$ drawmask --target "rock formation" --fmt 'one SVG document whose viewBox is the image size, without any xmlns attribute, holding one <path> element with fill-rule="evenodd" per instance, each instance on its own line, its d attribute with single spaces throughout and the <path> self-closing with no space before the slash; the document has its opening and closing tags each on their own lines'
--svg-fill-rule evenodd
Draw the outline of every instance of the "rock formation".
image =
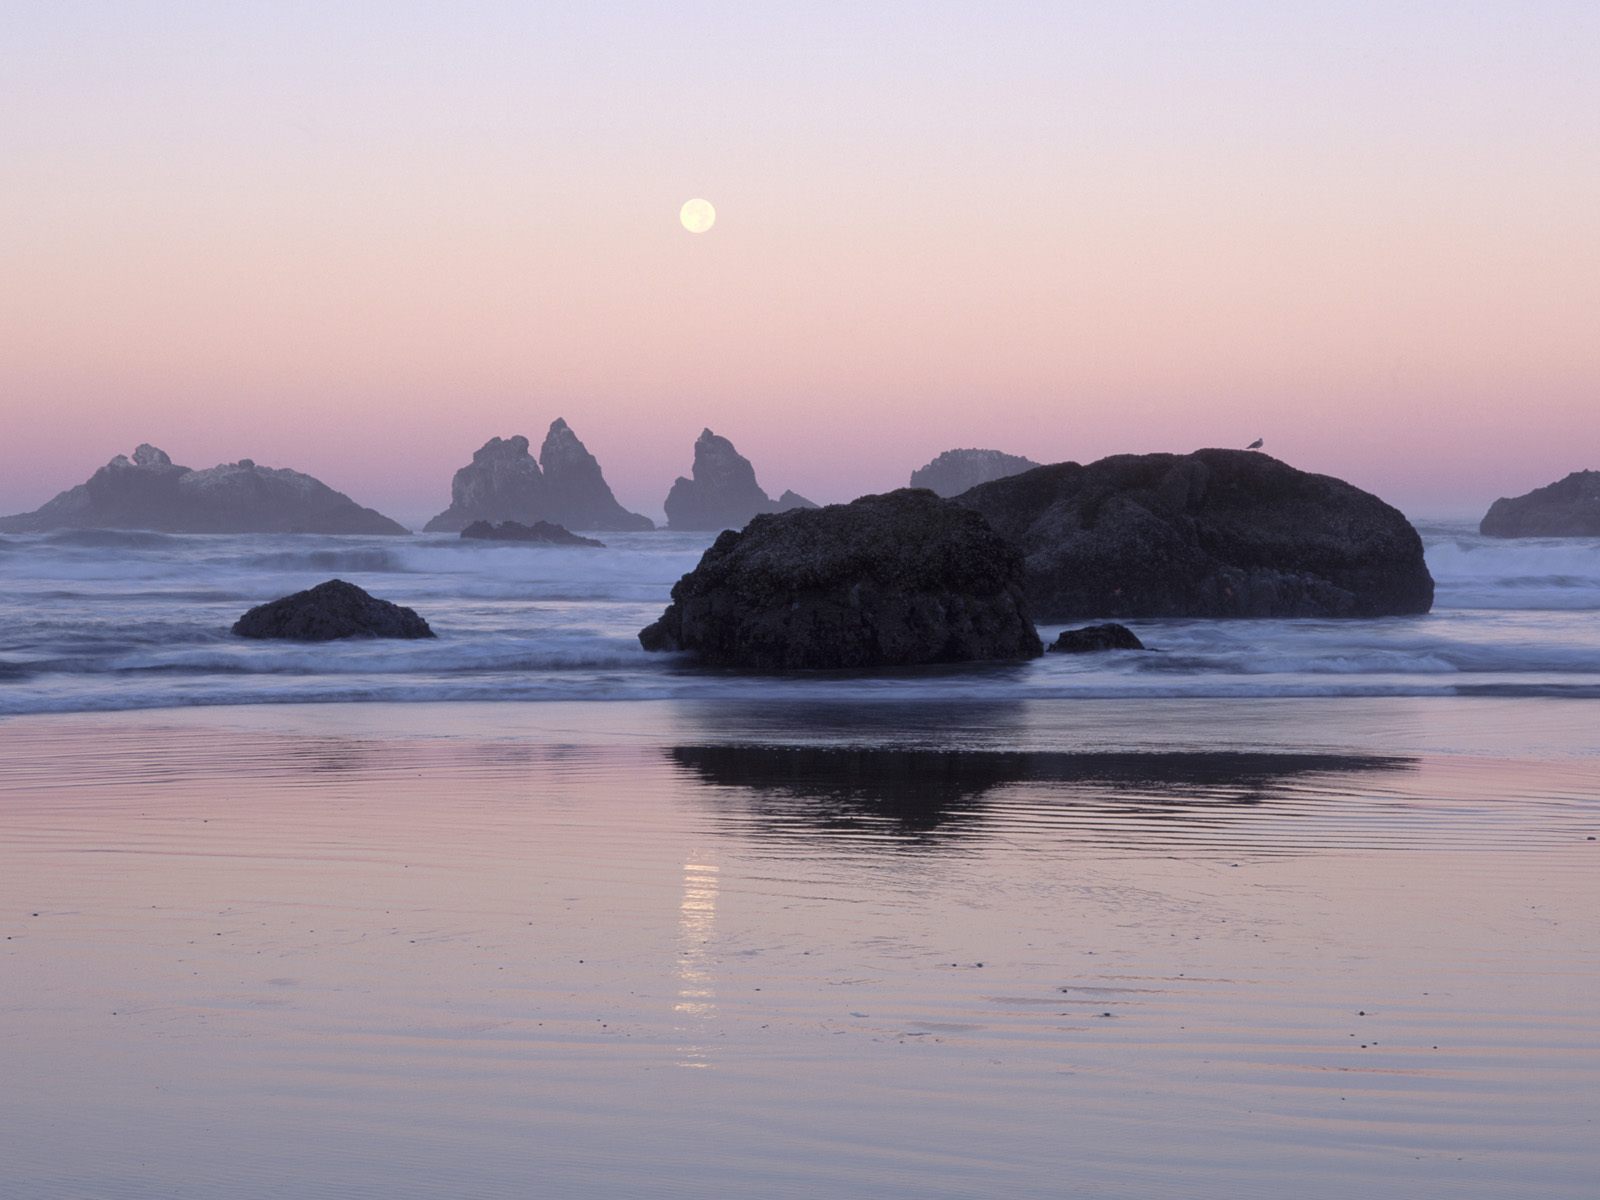
<svg viewBox="0 0 1600 1200">
<path fill-rule="evenodd" d="M 955 501 L 984 515 L 995 529 L 1019 545 L 1026 557 L 1027 594 L 1031 609 L 1042 620 L 1069 620 L 1085 617 L 1359 617 L 1425 613 L 1432 606 L 1433 588 L 1419 536 L 1402 514 L 1372 495 L 1331 477 L 1302 472 L 1260 452 L 1210 449 L 1188 454 L 1119 455 L 1088 465 L 1058 464 L 975 487 Z"/>
<path fill-rule="evenodd" d="M 604 548 L 604 543 L 572 533 L 561 526 L 543 521 L 535 521 L 531 526 L 512 521 L 506 521 L 497 525 L 482 520 L 474 522 L 460 533 L 462 539 L 497 541 L 596 548 Z"/>
<path fill-rule="evenodd" d="M 335 578 L 315 587 L 250 609 L 231 627 L 234 635 L 255 639 L 277 639 L 316 642 L 348 638 L 388 638 L 409 639 L 434 638 L 434 632 L 414 610 L 374 597 L 357 586 Z"/>
<path fill-rule="evenodd" d="M 452 482 L 452 505 L 425 525 L 427 532 L 455 532 L 476 521 L 552 522 L 568 528 L 623 531 L 650 530 L 655 526 L 648 518 L 627 511 L 617 503 L 597 463 L 562 418 L 551 424 L 537 462 L 530 453 L 527 437 L 493 438 L 475 453 L 471 463 L 457 471 Z"/>
<path fill-rule="evenodd" d="M 929 489 L 942 496 L 954 497 L 977 485 L 1024 472 L 1040 465 L 1026 458 L 988 449 L 954 449 L 942 453 L 928 464 L 912 473 L 910 487 Z"/>
<path fill-rule="evenodd" d="M 598 463 L 564 421 L 559 418 L 552 423 L 539 453 L 548 495 L 543 519 L 574 529 L 625 531 L 649 531 L 655 524 L 646 517 L 623 509 L 607 484 Z"/>
<path fill-rule="evenodd" d="M 1145 647 L 1139 638 L 1125 626 L 1115 623 L 1106 623 L 1062 632 L 1054 643 L 1047 648 L 1049 652 L 1076 654 L 1118 650 L 1143 651 Z"/>
<path fill-rule="evenodd" d="M 130 459 L 119 454 L 85 483 L 64 491 L 35 512 L 0 519 L 0 529 L 13 532 L 33 532 L 62 529 L 138 529 L 177 533 L 272 533 L 407 534 L 407 528 L 303 473 L 259 466 L 248 459 L 199 471 L 173 464 L 167 453 L 143 443 Z"/>
<path fill-rule="evenodd" d="M 752 464 L 737 452 L 731 441 L 705 428 L 695 443 L 691 478 L 678 477 L 664 503 L 669 529 L 705 531 L 742 528 L 754 515 L 786 511 L 796 508 L 816 508 L 816 504 L 788 490 L 779 500 L 772 500 L 758 484 Z"/>
<path fill-rule="evenodd" d="M 476 521 L 535 521 L 542 515 L 546 498 L 546 483 L 539 464 L 529 452 L 528 438 L 519 435 L 504 439 L 494 436 L 474 454 L 471 463 L 455 472 L 452 482 L 451 506 L 427 523 L 424 532 L 450 532 L 459 530 Z"/>
<path fill-rule="evenodd" d="M 1021 555 L 977 514 L 921 490 L 903 490 L 839 505 L 756 516 L 740 531 L 723 531 L 695 569 L 674 585 L 671 604 L 660 619 L 639 634 L 646 650 L 687 650 L 708 664 L 774 670 L 805 668 L 862 668 L 1036 657 L 1043 649 L 1024 605 Z"/>
<path fill-rule="evenodd" d="M 1561 480 L 1515 498 L 1501 498 L 1492 505 L 1480 525 L 1480 534 L 1496 537 L 1600 537 L 1600 471 L 1579 471 L 1571 474 Z"/>
</svg>

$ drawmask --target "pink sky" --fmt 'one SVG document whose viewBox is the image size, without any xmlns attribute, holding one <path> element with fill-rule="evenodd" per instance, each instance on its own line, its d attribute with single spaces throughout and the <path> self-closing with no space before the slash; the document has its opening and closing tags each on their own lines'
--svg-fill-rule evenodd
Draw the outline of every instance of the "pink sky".
<svg viewBox="0 0 1600 1200">
<path fill-rule="evenodd" d="M 0 57 L 0 511 L 29 510 L 146 439 L 193 467 L 243 457 L 304 470 L 404 520 L 444 508 L 451 475 L 488 436 L 542 433 L 562 415 L 600 458 L 621 501 L 653 516 L 707 424 L 752 458 L 764 487 L 830 501 L 903 484 L 912 469 L 949 446 L 992 446 L 1045 461 L 1266 440 L 1269 452 L 1370 488 L 1413 513 L 1470 512 L 1600 460 L 1600 17 L 1592 4 L 1299 6 L 1238 4 L 794 6 L 781 18 L 756 5 L 580 6 L 559 19 L 522 5 L 205 8 L 21 3 Z M 678 205 L 697 194 L 717 204 L 717 227 L 697 238 L 677 226 Z"/>
</svg>

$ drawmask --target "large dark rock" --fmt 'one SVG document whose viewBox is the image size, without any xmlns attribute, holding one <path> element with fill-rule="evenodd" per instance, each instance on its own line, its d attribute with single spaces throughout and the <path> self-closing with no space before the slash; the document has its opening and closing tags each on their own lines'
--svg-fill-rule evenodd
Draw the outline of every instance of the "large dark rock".
<svg viewBox="0 0 1600 1200">
<path fill-rule="evenodd" d="M 597 462 L 562 418 L 552 423 L 539 453 L 547 490 L 543 519 L 574 529 L 625 531 L 646 531 L 654 529 L 654 523 L 648 518 L 624 509 L 616 500 Z"/>
<path fill-rule="evenodd" d="M 165 452 L 143 443 L 130 459 L 119 454 L 85 483 L 65 491 L 34 512 L 0 519 L 0 529 L 16 533 L 68 529 L 137 529 L 179 533 L 267 533 L 408 534 L 405 527 L 311 477 L 291 470 L 262 467 L 248 459 L 199 471 L 173 463 Z"/>
<path fill-rule="evenodd" d="M 426 524 L 425 532 L 450 532 L 459 530 L 476 521 L 537 521 L 544 512 L 547 488 L 539 464 L 529 452 L 529 440 L 520 435 L 507 438 L 493 437 L 474 454 L 471 462 L 457 471 L 452 479 L 451 506 Z"/>
<path fill-rule="evenodd" d="M 980 484 L 1027 471 L 1040 465 L 1026 458 L 989 449 L 954 449 L 942 453 L 929 463 L 913 472 L 910 479 L 910 487 L 931 489 L 940 496 L 954 497 Z"/>
<path fill-rule="evenodd" d="M 356 586 L 336 578 L 315 587 L 250 609 L 231 628 L 236 636 L 258 639 L 278 639 L 315 642 L 349 638 L 387 638 L 410 639 L 431 638 L 436 635 L 415 611 L 375 597 Z"/>
<path fill-rule="evenodd" d="M 1105 623 L 1062 632 L 1054 643 L 1048 647 L 1050 652 L 1075 654 L 1120 650 L 1143 651 L 1145 647 L 1140 639 L 1125 626 L 1115 623 Z"/>
<path fill-rule="evenodd" d="M 903 490 L 839 505 L 756 516 L 740 531 L 724 531 L 694 569 L 673 587 L 671 604 L 660 619 L 639 634 L 646 650 L 687 650 L 708 664 L 774 670 L 802 668 L 859 668 L 1035 657 L 1043 650 L 1022 598 L 1022 556 L 978 515 L 922 490 Z"/>
<path fill-rule="evenodd" d="M 1600 537 L 1600 471 L 1579 471 L 1571 474 L 1561 480 L 1518 497 L 1498 499 L 1490 508 L 1480 525 L 1480 532 L 1488 537 Z"/>
<path fill-rule="evenodd" d="M 742 528 L 754 515 L 818 506 L 798 494 L 786 491 L 778 501 L 771 499 L 758 484 L 752 463 L 737 452 L 731 441 L 704 428 L 695 444 L 691 478 L 677 477 L 664 503 L 669 529 L 705 531 Z"/>
<path fill-rule="evenodd" d="M 994 528 L 1020 546 L 1026 558 L 1027 593 L 1032 611 L 1042 620 L 1067 620 L 1086 617 L 1365 617 L 1426 613 L 1434 593 L 1419 535 L 1400 512 L 1368 493 L 1334 478 L 1302 472 L 1262 453 L 1212 449 L 1188 454 L 1119 455 L 1085 466 L 1073 462 L 1044 467 L 974 488 L 955 501 L 984 515 Z"/>
<path fill-rule="evenodd" d="M 562 526 L 543 521 L 535 521 L 530 527 L 511 520 L 496 525 L 486 521 L 477 521 L 463 529 L 460 535 L 462 539 L 499 541 L 595 548 L 604 548 L 603 542 L 571 533 Z"/>
</svg>

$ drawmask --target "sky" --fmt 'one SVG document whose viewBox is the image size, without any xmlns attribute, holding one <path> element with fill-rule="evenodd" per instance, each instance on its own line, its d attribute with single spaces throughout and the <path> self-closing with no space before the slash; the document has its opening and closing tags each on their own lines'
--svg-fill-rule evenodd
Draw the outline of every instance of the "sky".
<svg viewBox="0 0 1600 1200">
<path fill-rule="evenodd" d="M 541 435 L 563 416 L 599 458 L 620 500 L 653 516 L 708 425 L 753 459 L 762 485 L 830 502 L 897 486 L 941 449 L 980 445 L 1051 461 L 1266 440 L 1269 453 L 1373 490 L 1414 515 L 1481 513 L 1491 501 L 1600 464 L 1600 5 L 1584 2 L 1103 3 L 170 3 L 7 0 L 0 9 L 0 513 L 30 509 L 146 440 L 196 468 L 244 457 L 305 471 L 405 521 L 445 508 L 451 475 L 490 436 Z M 696 236 L 678 225 L 679 205 L 699 195 L 717 206 L 715 228 Z"/>
</svg>

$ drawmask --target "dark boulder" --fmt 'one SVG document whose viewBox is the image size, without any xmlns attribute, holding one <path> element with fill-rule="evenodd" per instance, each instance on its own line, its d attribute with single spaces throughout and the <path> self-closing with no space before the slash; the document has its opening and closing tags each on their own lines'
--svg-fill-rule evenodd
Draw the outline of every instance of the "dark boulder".
<svg viewBox="0 0 1600 1200">
<path fill-rule="evenodd" d="M 476 521 L 534 521 L 543 514 L 547 488 L 539 464 L 529 452 L 529 440 L 519 435 L 508 438 L 493 437 L 473 454 L 472 462 L 455 472 L 452 482 L 450 507 L 426 523 L 425 532 L 449 532 L 459 530 Z"/>
<path fill-rule="evenodd" d="M 910 479 L 910 487 L 927 488 L 942 496 L 954 497 L 980 484 L 1027 471 L 1039 465 L 1027 458 L 989 449 L 954 449 L 942 453 L 929 463 L 913 472 Z"/>
<path fill-rule="evenodd" d="M 1075 654 L 1126 650 L 1141 651 L 1146 649 L 1140 639 L 1130 630 L 1121 624 L 1106 623 L 1062 632 L 1054 643 L 1047 648 L 1051 652 Z"/>
<path fill-rule="evenodd" d="M 1561 480 L 1516 498 L 1501 498 L 1494 503 L 1480 524 L 1480 534 L 1496 537 L 1600 537 L 1600 471 L 1579 471 L 1571 474 Z"/>
<path fill-rule="evenodd" d="M 530 526 L 511 521 L 494 524 L 487 521 L 477 521 L 463 529 L 460 535 L 462 539 L 498 541 L 597 548 L 604 548 L 603 542 L 571 533 L 562 526 L 543 521 L 536 521 Z"/>
<path fill-rule="evenodd" d="M 62 493 L 36 511 L 0 519 L 0 529 L 16 533 L 69 529 L 131 529 L 181 533 L 308 533 L 404 535 L 409 529 L 301 472 L 259 466 L 249 458 L 199 471 L 172 463 L 167 453 L 143 443 L 130 459 L 119 454 L 84 483 Z"/>
<path fill-rule="evenodd" d="M 410 639 L 431 638 L 436 635 L 415 611 L 375 597 L 356 586 L 336 578 L 315 587 L 250 609 L 231 628 L 238 637 L 318 642 L 347 638 L 389 638 Z"/>
<path fill-rule="evenodd" d="M 770 498 L 758 484 L 752 463 L 737 452 L 731 441 L 705 428 L 695 443 L 691 478 L 678 477 L 664 502 L 669 529 L 704 531 L 742 528 L 753 516 L 799 508 L 816 508 L 816 504 L 792 492 L 785 492 L 777 502 Z"/>
<path fill-rule="evenodd" d="M 596 460 L 563 419 L 558 418 L 550 427 L 539 454 L 547 492 L 541 517 L 570 529 L 625 531 L 650 531 L 655 524 L 648 518 L 624 509 L 616 500 Z"/>
<path fill-rule="evenodd" d="M 740 531 L 722 532 L 695 569 L 674 585 L 671 604 L 660 619 L 639 634 L 646 650 L 686 650 L 712 665 L 764 669 L 857 668 L 1031 658 L 1043 651 L 1022 597 L 1022 556 L 978 515 L 922 490 L 903 490 L 846 504 L 757 516 Z"/>
<path fill-rule="evenodd" d="M 1336 479 L 1297 470 L 1263 453 L 1211 449 L 1188 454 L 1119 455 L 1084 466 L 1072 462 L 1044 467 L 974 488 L 955 501 L 984 515 L 995 529 L 1019 545 L 1025 556 L 1028 600 L 1040 620 L 1067 620 L 1086 617 L 1366 617 L 1426 613 L 1434 593 L 1420 537 L 1400 512 L 1369 493 Z"/>
</svg>

